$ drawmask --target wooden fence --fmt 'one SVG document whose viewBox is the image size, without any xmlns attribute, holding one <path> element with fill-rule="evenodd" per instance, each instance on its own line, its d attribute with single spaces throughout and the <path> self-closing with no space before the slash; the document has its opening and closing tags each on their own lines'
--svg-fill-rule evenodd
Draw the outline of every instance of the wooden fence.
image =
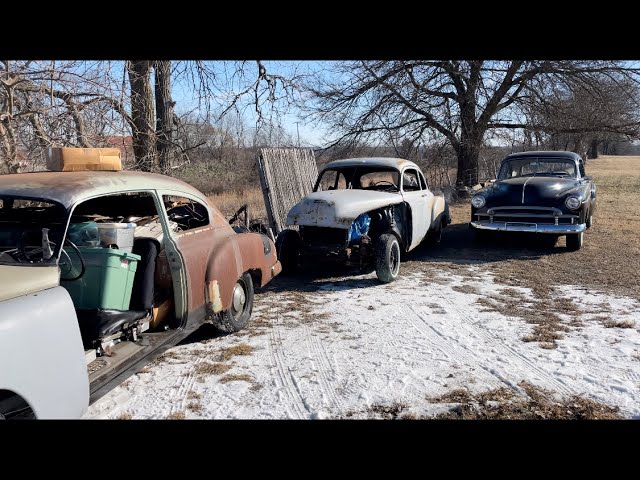
<svg viewBox="0 0 640 480">
<path fill-rule="evenodd" d="M 290 208 L 312 191 L 314 185 L 318 175 L 317 165 L 313 150 L 309 149 L 287 148 L 264 148 L 259 151 L 257 162 L 262 190 L 270 228 L 276 236 L 285 228 L 286 217 Z"/>
</svg>

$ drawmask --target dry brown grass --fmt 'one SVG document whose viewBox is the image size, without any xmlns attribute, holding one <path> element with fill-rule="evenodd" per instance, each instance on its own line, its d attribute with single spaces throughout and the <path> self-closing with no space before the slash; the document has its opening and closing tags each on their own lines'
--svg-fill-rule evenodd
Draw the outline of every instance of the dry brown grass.
<svg viewBox="0 0 640 480">
<path fill-rule="evenodd" d="M 203 407 L 201 403 L 196 401 L 192 401 L 194 402 L 190 402 L 187 406 L 187 409 L 195 413 L 202 413 L 203 409 Z"/>
<path fill-rule="evenodd" d="M 228 217 L 232 216 L 243 204 L 249 204 L 249 209 L 250 219 L 264 219 L 267 217 L 262 193 L 259 188 L 252 188 L 242 191 L 229 191 L 219 194 L 209 195 L 208 197 L 211 201 L 222 213 Z"/>
<path fill-rule="evenodd" d="M 131 413 L 126 411 L 116 417 L 116 420 L 130 420 L 133 418 Z"/>
<path fill-rule="evenodd" d="M 349 411 L 341 418 L 350 418 L 364 413 L 368 418 L 372 418 L 385 420 L 408 419 L 415 419 L 415 416 L 402 415 L 403 413 L 409 406 L 402 402 L 394 402 L 388 405 L 382 404 L 373 404 L 361 411 Z"/>
<path fill-rule="evenodd" d="M 250 375 L 246 374 L 227 374 L 220 378 L 220 382 L 223 383 L 227 383 L 233 381 L 244 381 L 250 383 L 254 383 L 253 379 Z"/>
<path fill-rule="evenodd" d="M 445 394 L 438 397 L 427 399 L 432 403 L 466 403 L 474 401 L 478 402 L 501 401 L 507 401 L 512 399 L 515 395 L 514 391 L 505 387 L 501 387 L 477 394 L 471 394 L 467 389 L 455 389 Z"/>
<path fill-rule="evenodd" d="M 236 345 L 224 348 L 219 352 L 217 357 L 220 362 L 228 361 L 230 359 L 235 356 L 242 356 L 251 355 L 255 349 L 251 346 L 245 343 L 241 343 Z"/>
<path fill-rule="evenodd" d="M 505 388 L 501 388 L 477 394 L 472 394 L 465 390 L 455 390 L 432 401 L 439 403 L 455 403 L 459 404 L 447 412 L 437 415 L 437 419 L 462 419 L 466 420 L 487 419 L 494 419 L 507 420 L 512 419 L 537 420 L 602 420 L 621 419 L 618 408 L 609 406 L 590 399 L 574 395 L 560 400 L 554 399 L 551 392 L 534 386 L 523 381 L 520 385 L 527 397 L 516 395 L 515 391 Z"/>
<path fill-rule="evenodd" d="M 187 417 L 184 411 L 176 411 L 171 413 L 166 417 L 166 419 L 171 420 L 183 420 Z"/>
<path fill-rule="evenodd" d="M 635 328 L 635 322 L 634 322 L 630 320 L 616 320 L 608 319 L 602 322 L 606 329 L 607 328 L 617 328 L 630 329 Z"/>
<path fill-rule="evenodd" d="M 192 390 L 191 390 L 187 393 L 187 397 L 185 398 L 192 400 L 200 400 L 202 397 L 203 396 L 199 393 Z"/>
<path fill-rule="evenodd" d="M 202 376 L 217 375 L 221 375 L 233 367 L 227 364 L 218 362 L 214 363 L 208 362 L 205 361 L 196 365 L 194 369 L 196 375 Z"/>
</svg>

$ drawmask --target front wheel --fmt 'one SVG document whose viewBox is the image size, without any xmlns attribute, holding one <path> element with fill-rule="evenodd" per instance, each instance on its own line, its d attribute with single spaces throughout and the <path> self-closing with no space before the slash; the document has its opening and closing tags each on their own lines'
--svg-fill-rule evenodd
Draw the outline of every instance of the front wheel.
<svg viewBox="0 0 640 480">
<path fill-rule="evenodd" d="M 589 214 L 586 220 L 586 226 L 587 228 L 591 228 L 593 224 L 593 216 L 590 211 Z"/>
<path fill-rule="evenodd" d="M 439 222 L 438 223 L 438 227 L 429 231 L 427 235 L 427 243 L 432 246 L 436 246 L 441 243 L 443 224 L 444 220 Z"/>
<path fill-rule="evenodd" d="M 280 232 L 275 243 L 278 260 L 280 260 L 282 267 L 282 273 L 287 274 L 295 273 L 297 270 L 299 265 L 301 253 L 301 240 L 298 231 L 287 229 Z"/>
<path fill-rule="evenodd" d="M 576 234 L 570 234 L 566 236 L 566 245 L 569 251 L 577 251 L 582 247 L 583 243 L 583 237 L 584 233 L 582 232 Z"/>
<path fill-rule="evenodd" d="M 246 326 L 250 319 L 253 305 L 254 291 L 252 278 L 250 274 L 244 273 L 237 281 L 234 287 L 232 295 L 232 300 L 230 308 L 223 312 L 215 323 L 218 329 L 225 332 L 237 332 Z"/>
<path fill-rule="evenodd" d="M 392 234 L 382 234 L 377 242 L 375 252 L 375 257 L 376 273 L 379 280 L 385 283 L 393 282 L 399 274 L 400 262 L 400 248 L 398 240 L 396 236 Z"/>
</svg>

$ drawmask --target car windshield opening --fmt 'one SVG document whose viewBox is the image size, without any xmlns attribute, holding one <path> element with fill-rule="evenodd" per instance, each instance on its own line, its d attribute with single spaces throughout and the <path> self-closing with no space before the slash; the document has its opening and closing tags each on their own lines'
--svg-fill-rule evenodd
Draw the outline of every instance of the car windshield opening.
<svg viewBox="0 0 640 480">
<path fill-rule="evenodd" d="M 61 245 L 67 218 L 66 210 L 62 205 L 41 199 L 10 197 L 0 197 L 0 264 L 34 265 L 55 264 Z"/>
<path fill-rule="evenodd" d="M 315 187 L 313 191 L 339 190 L 352 189 L 382 191 L 387 192 L 399 192 L 399 172 L 395 169 L 380 167 L 355 166 L 324 170 L 319 177 Z"/>
<path fill-rule="evenodd" d="M 576 178 L 576 169 L 575 162 L 568 160 L 548 158 L 531 157 L 533 158 L 519 158 L 503 162 L 498 175 L 498 180 L 527 176 L 542 176 L 565 177 Z"/>
</svg>

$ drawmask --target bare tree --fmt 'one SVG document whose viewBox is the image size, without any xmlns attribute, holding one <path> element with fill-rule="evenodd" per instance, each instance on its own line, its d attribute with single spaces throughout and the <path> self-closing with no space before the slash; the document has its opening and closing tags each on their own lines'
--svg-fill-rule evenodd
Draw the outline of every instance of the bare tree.
<svg viewBox="0 0 640 480">
<path fill-rule="evenodd" d="M 479 154 L 488 130 L 499 128 L 526 128 L 521 111 L 522 106 L 538 100 L 549 85 L 567 86 L 581 83 L 586 91 L 593 91 L 590 87 L 595 79 L 606 77 L 618 80 L 631 78 L 637 71 L 618 62 L 588 61 L 474 61 L 367 61 L 336 63 L 329 73 L 311 84 L 308 88 L 317 101 L 311 109 L 316 119 L 327 123 L 340 134 L 333 143 L 388 139 L 393 136 L 407 138 L 414 142 L 419 141 L 427 132 L 432 131 L 447 139 L 456 154 L 458 166 L 456 183 L 459 187 L 475 185 L 478 181 Z"/>
<path fill-rule="evenodd" d="M 573 82 L 564 88 L 551 88 L 532 102 L 525 111 L 527 115 L 525 134 L 529 139 L 527 143 L 554 149 L 572 150 L 586 158 L 596 158 L 600 147 L 616 141 L 632 140 L 640 136 L 640 93 L 636 83 L 628 79 L 619 79 L 604 77 L 592 79 L 588 84 Z"/>
<path fill-rule="evenodd" d="M 161 60 L 154 63 L 155 81 L 156 126 L 157 144 L 160 171 L 165 174 L 170 172 L 175 149 L 174 132 L 174 107 L 175 103 L 172 99 L 171 92 L 171 62 L 166 60 Z"/>
<path fill-rule="evenodd" d="M 153 62 L 148 60 L 127 61 L 127 69 L 129 77 L 131 96 L 131 116 L 134 127 L 133 134 L 133 147 L 135 155 L 135 168 L 144 171 L 153 171 L 158 167 L 154 103 L 154 94 L 151 84 L 151 74 Z"/>
<path fill-rule="evenodd" d="M 112 62 L 48 61 L 1 61 L 0 69 L 0 159 L 7 172 L 16 172 L 26 167 L 33 168 L 44 161 L 44 148 L 50 145 L 67 146 L 101 146 L 108 133 L 129 127 L 130 119 L 126 106 L 126 100 L 119 96 Z"/>
</svg>

